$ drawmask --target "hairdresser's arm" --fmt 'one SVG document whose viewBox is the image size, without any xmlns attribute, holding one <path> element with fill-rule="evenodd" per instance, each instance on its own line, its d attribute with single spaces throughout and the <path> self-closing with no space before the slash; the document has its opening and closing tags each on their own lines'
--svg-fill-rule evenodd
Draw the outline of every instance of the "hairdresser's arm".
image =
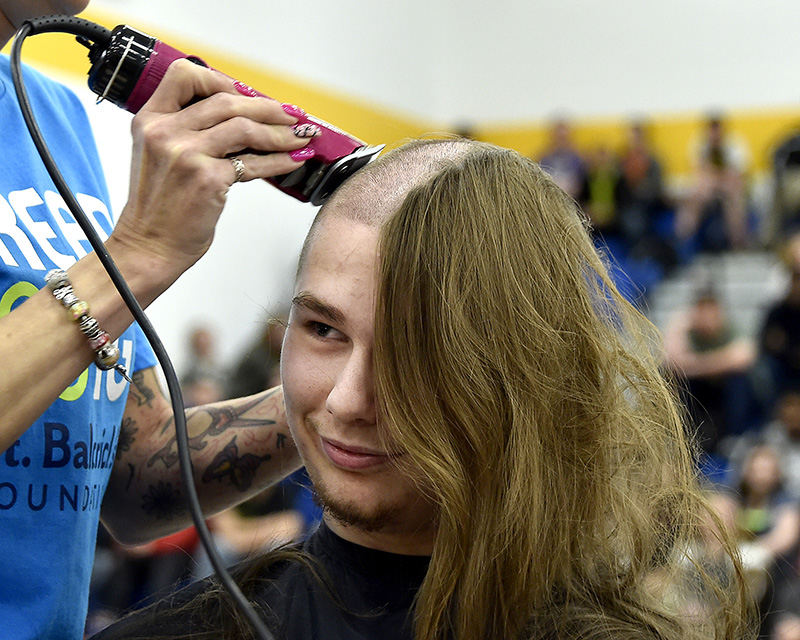
<svg viewBox="0 0 800 640">
<path fill-rule="evenodd" d="M 186 492 L 181 480 L 172 409 L 162 391 L 153 368 L 135 373 L 121 430 L 117 456 L 103 504 L 102 519 L 109 529 L 122 543 L 137 544 L 176 531 L 192 523 L 186 507 Z M 244 500 L 299 468 L 300 461 L 286 423 L 281 388 L 276 388 L 251 396 L 186 410 L 188 433 L 196 486 L 205 514 L 210 515 Z"/>
<path fill-rule="evenodd" d="M 295 137 L 290 126 L 297 120 L 286 113 L 276 101 L 239 95 L 230 79 L 217 72 L 180 60 L 171 66 L 161 84 L 133 121 L 134 146 L 129 200 L 106 246 L 144 308 L 207 251 L 235 171 L 226 156 L 238 153 L 246 162 L 245 180 L 280 175 L 301 166 L 284 152 L 304 146 L 309 141 Z M 36 293 L 0 320 L 0 402 L 3 418 L 0 424 L 0 452 L 9 447 L 92 361 L 93 355 L 84 337 L 46 288 Z M 68 269 L 76 294 L 90 304 L 91 313 L 112 338 L 117 338 L 133 320 L 93 252 Z M 244 148 L 276 153 L 243 154 Z M 197 96 L 207 97 L 182 109 Z"/>
</svg>

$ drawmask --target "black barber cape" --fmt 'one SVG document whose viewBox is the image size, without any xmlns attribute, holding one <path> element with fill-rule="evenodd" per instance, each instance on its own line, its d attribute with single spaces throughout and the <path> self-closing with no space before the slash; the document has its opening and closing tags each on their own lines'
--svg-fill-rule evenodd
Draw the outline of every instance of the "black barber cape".
<svg viewBox="0 0 800 640">
<path fill-rule="evenodd" d="M 429 557 L 399 555 L 366 548 L 343 540 L 322 523 L 303 545 L 303 549 L 321 564 L 344 608 L 332 598 L 327 588 L 303 565 L 295 561 L 282 561 L 272 565 L 257 588 L 253 599 L 270 607 L 274 617 L 266 620 L 277 640 L 306 640 L 313 639 L 336 640 L 413 640 L 410 607 L 427 570 Z M 169 615 L 209 585 L 208 579 L 193 584 L 162 600 L 153 607 L 134 613 L 93 636 L 91 640 L 117 640 L 137 638 L 185 638 L 193 632 L 209 630 L 207 617 L 200 611 Z"/>
</svg>

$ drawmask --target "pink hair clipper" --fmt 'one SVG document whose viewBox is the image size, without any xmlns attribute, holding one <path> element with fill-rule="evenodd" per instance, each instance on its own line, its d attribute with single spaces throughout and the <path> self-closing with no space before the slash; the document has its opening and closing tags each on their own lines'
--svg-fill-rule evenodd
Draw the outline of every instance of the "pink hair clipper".
<svg viewBox="0 0 800 640">
<path fill-rule="evenodd" d="M 206 63 L 197 57 L 186 54 L 126 25 L 120 25 L 113 30 L 109 41 L 91 47 L 89 55 L 92 66 L 89 72 L 89 87 L 104 100 L 108 100 L 135 114 L 149 98 L 164 76 L 169 65 L 176 59 L 185 58 L 199 65 L 209 67 Z M 301 201 L 320 206 L 345 179 L 375 158 L 385 145 L 371 146 L 326 122 L 306 113 L 299 117 L 298 124 L 313 123 L 321 128 L 322 135 L 311 140 L 307 146 L 315 151 L 315 156 L 291 173 L 267 179 L 274 186 Z M 251 96 L 267 96 L 238 81 L 234 84 L 241 94 Z"/>
</svg>

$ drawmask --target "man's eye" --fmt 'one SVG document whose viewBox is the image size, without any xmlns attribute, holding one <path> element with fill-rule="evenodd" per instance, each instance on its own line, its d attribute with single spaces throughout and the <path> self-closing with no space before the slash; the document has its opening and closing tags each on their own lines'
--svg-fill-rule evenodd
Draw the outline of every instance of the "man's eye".
<svg viewBox="0 0 800 640">
<path fill-rule="evenodd" d="M 309 325 L 310 330 L 317 336 L 323 338 L 327 338 L 335 330 L 330 326 L 321 322 L 311 321 Z"/>
</svg>

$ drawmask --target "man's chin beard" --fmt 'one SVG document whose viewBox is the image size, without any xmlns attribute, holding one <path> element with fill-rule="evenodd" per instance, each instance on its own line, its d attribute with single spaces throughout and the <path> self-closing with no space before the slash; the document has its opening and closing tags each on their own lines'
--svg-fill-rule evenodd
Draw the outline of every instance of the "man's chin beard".
<svg viewBox="0 0 800 640">
<path fill-rule="evenodd" d="M 338 499 L 332 496 L 323 483 L 314 481 L 313 488 L 314 501 L 323 509 L 324 513 L 342 524 L 362 531 L 371 533 L 384 531 L 400 525 L 400 508 L 395 505 L 380 505 L 370 510 L 359 504 Z"/>
</svg>

